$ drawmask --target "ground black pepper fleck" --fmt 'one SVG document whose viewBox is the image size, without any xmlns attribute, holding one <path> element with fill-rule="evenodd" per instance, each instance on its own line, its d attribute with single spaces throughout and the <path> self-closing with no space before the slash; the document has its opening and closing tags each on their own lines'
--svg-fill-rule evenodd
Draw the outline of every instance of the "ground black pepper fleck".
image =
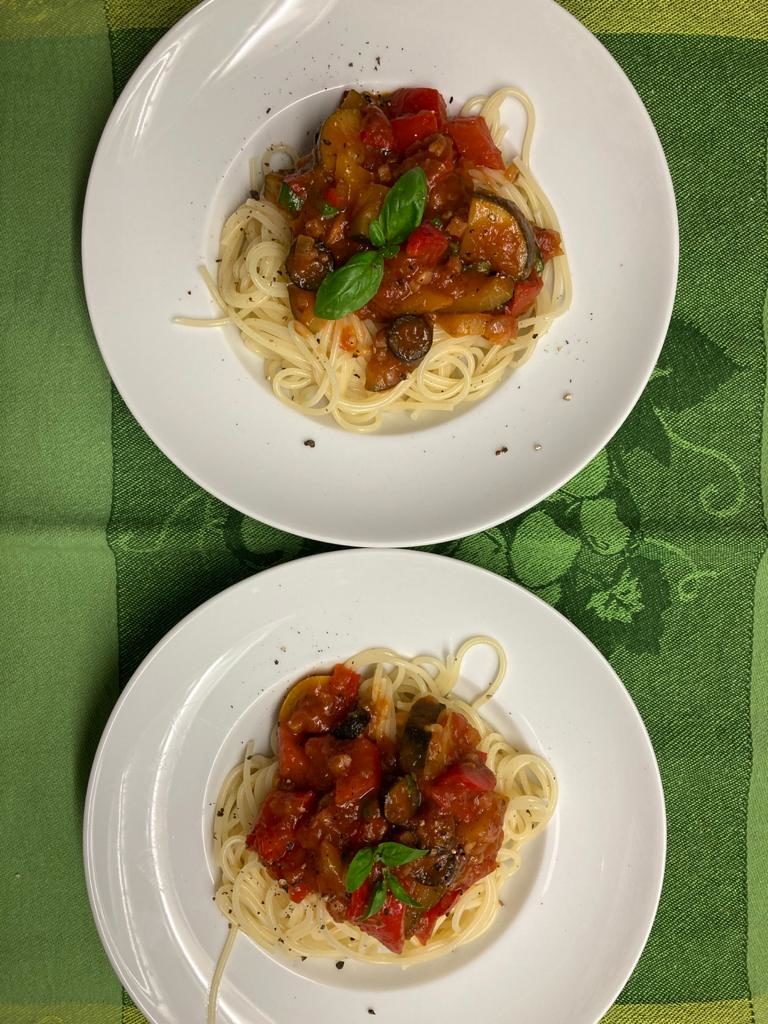
<svg viewBox="0 0 768 1024">
<path fill-rule="evenodd" d="M 335 967 L 339 970 L 343 969 L 344 965 L 344 961 L 338 960 L 340 961 L 336 961 Z"/>
<path fill-rule="evenodd" d="M 497 456 L 508 452 L 508 447 L 506 446 L 501 446 L 500 448 L 496 449 L 495 454 Z"/>
<path fill-rule="evenodd" d="M 316 446 L 316 442 L 312 439 L 308 439 L 304 441 L 304 446 L 311 448 L 313 448 Z"/>
</svg>

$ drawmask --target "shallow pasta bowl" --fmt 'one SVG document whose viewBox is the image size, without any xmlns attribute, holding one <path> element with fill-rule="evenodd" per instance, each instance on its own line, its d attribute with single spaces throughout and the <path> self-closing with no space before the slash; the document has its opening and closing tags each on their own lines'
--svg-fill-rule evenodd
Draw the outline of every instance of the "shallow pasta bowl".
<svg viewBox="0 0 768 1024">
<path fill-rule="evenodd" d="M 228 929 L 212 898 L 217 884 L 212 841 L 219 788 L 252 739 L 256 750 L 266 751 L 277 711 L 291 682 L 371 645 L 443 657 L 476 633 L 499 640 L 509 659 L 508 675 L 481 713 L 488 723 L 519 749 L 543 755 L 553 767 L 561 791 L 554 819 L 522 850 L 522 867 L 502 888 L 503 905 L 485 935 L 445 957 L 409 967 L 294 959 L 237 936 L 220 991 L 220 1024 L 259 1024 L 313 1020 L 321 1024 L 355 1024 L 372 1012 L 386 1022 L 414 1019 L 414 1006 L 423 1024 L 461 1024 L 470 1006 L 483 1020 L 498 1024 L 517 1017 L 529 1024 L 596 1024 L 628 978 L 648 935 L 660 894 L 665 848 L 664 802 L 654 755 L 642 721 L 617 676 L 593 646 L 557 612 L 524 590 L 480 569 L 433 555 L 398 551 L 344 551 L 294 562 L 246 580 L 210 601 L 176 627 L 151 653 L 129 683 L 106 728 L 92 769 L 84 826 L 86 876 L 96 924 L 111 962 L 132 997 L 153 1024 L 203 1024 L 210 982 Z M 468 654 L 457 693 L 470 700 L 486 686 L 496 665 L 479 651 Z"/>
<path fill-rule="evenodd" d="M 332 0 L 318 5 L 289 0 L 254 5 L 246 0 L 207 0 L 172 30 L 150 53 L 122 94 L 102 137 L 89 183 L 83 226 L 83 268 L 89 311 L 103 356 L 128 407 L 158 446 L 193 479 L 235 508 L 297 534 L 352 545 L 391 546 L 434 542 L 472 532 L 511 517 L 551 492 L 583 466 L 621 424 L 651 373 L 669 321 L 677 271 L 677 228 L 673 194 L 663 152 L 644 107 L 622 72 L 594 37 L 551 1 L 487 0 L 482 18 L 470 19 L 459 3 L 431 0 L 421 3 Z M 346 85 L 389 89 L 408 84 L 434 84 L 459 107 L 466 98 L 509 84 L 526 91 L 538 112 L 531 163 L 560 220 L 574 282 L 574 304 L 541 341 L 532 358 L 480 401 L 449 414 L 418 421 L 395 419 L 376 435 L 349 434 L 327 420 L 308 419 L 274 398 L 259 358 L 247 351 L 233 326 L 200 331 L 175 324 L 173 318 L 218 315 L 197 267 L 214 269 L 221 225 L 249 191 L 249 161 L 279 141 L 304 149 Z M 511 153 L 523 128 L 509 110 Z"/>
</svg>

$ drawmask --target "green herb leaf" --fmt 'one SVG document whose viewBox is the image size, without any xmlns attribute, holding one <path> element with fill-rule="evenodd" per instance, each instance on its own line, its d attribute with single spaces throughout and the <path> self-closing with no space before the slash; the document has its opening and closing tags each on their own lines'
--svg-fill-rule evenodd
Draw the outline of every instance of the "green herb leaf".
<svg viewBox="0 0 768 1024">
<path fill-rule="evenodd" d="M 440 229 L 444 227 L 444 221 L 439 217 L 433 217 L 430 221 L 431 224 L 437 228 Z"/>
<path fill-rule="evenodd" d="M 361 308 L 375 295 L 381 283 L 384 270 L 383 256 L 378 251 L 365 251 L 354 255 L 339 269 L 326 276 L 316 294 L 315 312 L 318 317 L 331 320 L 338 319 Z"/>
<path fill-rule="evenodd" d="M 321 209 L 321 217 L 324 219 L 328 219 L 334 217 L 340 210 L 327 202 L 323 202 Z"/>
<path fill-rule="evenodd" d="M 369 236 L 373 244 L 378 247 L 385 246 L 386 240 L 382 226 L 379 218 L 375 218 L 369 225 Z"/>
<path fill-rule="evenodd" d="M 385 875 L 386 884 L 395 897 L 402 903 L 410 907 L 418 909 L 423 909 L 422 905 L 407 893 L 395 876 L 388 872 Z"/>
<path fill-rule="evenodd" d="M 412 861 L 426 856 L 428 851 L 411 847 L 395 842 L 383 842 L 376 847 L 375 855 L 377 859 L 381 861 L 388 867 L 395 867 L 406 864 Z"/>
<path fill-rule="evenodd" d="M 402 243 L 415 228 L 421 223 L 426 205 L 428 193 L 428 186 L 426 176 L 422 168 L 416 166 L 401 176 L 387 194 L 379 216 L 371 225 L 369 232 L 371 239 L 377 245 Z M 381 235 L 382 241 L 376 240 Z"/>
<path fill-rule="evenodd" d="M 385 245 L 380 251 L 384 258 L 390 258 L 396 255 L 399 251 L 400 247 L 395 244 Z"/>
<path fill-rule="evenodd" d="M 383 882 L 379 881 L 374 889 L 372 897 L 367 911 L 363 919 L 371 917 L 380 911 L 386 898 L 386 888 Z"/>
<path fill-rule="evenodd" d="M 536 258 L 534 261 L 534 268 L 537 273 L 541 274 L 544 268 L 544 262 L 540 254 L 537 254 Z"/>
<path fill-rule="evenodd" d="M 362 886 L 368 877 L 374 864 L 374 849 L 371 847 L 364 847 L 356 853 L 349 865 L 347 870 L 345 882 L 346 888 L 349 893 L 354 892 Z"/>
<path fill-rule="evenodd" d="M 279 204 L 292 212 L 298 212 L 304 204 L 304 199 L 284 182 L 282 182 L 280 188 L 278 199 Z"/>
</svg>

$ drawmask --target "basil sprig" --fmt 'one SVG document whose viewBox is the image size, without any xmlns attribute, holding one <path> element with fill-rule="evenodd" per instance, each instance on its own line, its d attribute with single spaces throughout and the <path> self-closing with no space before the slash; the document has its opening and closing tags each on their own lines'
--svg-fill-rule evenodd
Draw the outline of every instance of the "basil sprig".
<svg viewBox="0 0 768 1024">
<path fill-rule="evenodd" d="M 318 317 L 330 320 L 338 319 L 363 307 L 378 291 L 384 273 L 384 259 L 396 255 L 399 246 L 422 221 L 427 201 L 428 187 L 425 173 L 419 166 L 406 172 L 388 192 L 379 215 L 369 226 L 369 238 L 376 248 L 354 255 L 339 269 L 326 276 L 316 294 L 315 312 Z"/>
<path fill-rule="evenodd" d="M 374 244 L 379 247 L 389 244 L 400 245 L 422 221 L 428 196 L 428 186 L 425 174 L 422 168 L 414 167 L 401 176 L 387 194 L 379 216 L 372 221 L 369 228 L 369 236 Z"/>
<path fill-rule="evenodd" d="M 421 910 L 421 905 L 409 895 L 390 869 L 426 856 L 428 851 L 415 848 L 394 842 L 382 842 L 375 847 L 364 847 L 356 853 L 348 867 L 345 882 L 347 891 L 351 893 L 359 889 L 366 881 L 377 864 L 382 864 L 381 877 L 374 887 L 364 919 L 375 915 L 383 906 L 388 889 L 401 903 Z"/>
<path fill-rule="evenodd" d="M 321 318 L 331 320 L 340 318 L 360 308 L 376 294 L 383 278 L 384 262 L 382 254 L 377 251 L 370 250 L 357 253 L 350 258 L 344 265 L 324 278 L 316 294 L 315 313 Z"/>
</svg>

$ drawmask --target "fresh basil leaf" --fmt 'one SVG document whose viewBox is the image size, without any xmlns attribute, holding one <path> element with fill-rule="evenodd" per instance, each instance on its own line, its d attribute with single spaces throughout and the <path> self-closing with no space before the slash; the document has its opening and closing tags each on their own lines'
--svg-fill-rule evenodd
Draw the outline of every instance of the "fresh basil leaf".
<svg viewBox="0 0 768 1024">
<path fill-rule="evenodd" d="M 414 860 L 424 857 L 428 851 L 411 847 L 395 842 L 383 842 L 376 847 L 376 859 L 380 860 L 388 867 L 395 867 L 406 864 Z"/>
<path fill-rule="evenodd" d="M 345 882 L 346 888 L 349 893 L 354 892 L 362 886 L 368 877 L 374 864 L 374 849 L 371 847 L 364 847 L 356 853 L 349 865 L 347 870 Z"/>
<path fill-rule="evenodd" d="M 369 236 L 371 241 L 375 246 L 380 247 L 385 245 L 386 240 L 382 226 L 379 218 L 375 218 L 369 225 Z"/>
<path fill-rule="evenodd" d="M 400 247 L 395 244 L 389 244 L 380 249 L 381 253 L 384 258 L 390 258 L 396 255 L 399 251 Z"/>
<path fill-rule="evenodd" d="M 330 204 L 324 201 L 321 207 L 321 218 L 326 219 L 333 217 L 339 212 L 339 209 Z"/>
<path fill-rule="evenodd" d="M 426 176 L 422 168 L 414 167 L 401 176 L 387 194 L 378 219 L 383 235 L 383 242 L 378 242 L 370 235 L 376 245 L 402 243 L 415 228 L 421 223 L 427 202 L 428 188 Z"/>
<path fill-rule="evenodd" d="M 280 188 L 278 199 L 279 204 L 292 212 L 298 212 L 302 207 L 304 203 L 304 199 L 284 182 L 282 182 Z"/>
<path fill-rule="evenodd" d="M 376 294 L 381 283 L 384 270 L 383 256 L 377 251 L 365 251 L 354 255 L 339 269 L 326 276 L 316 294 L 315 312 L 318 317 L 331 320 L 338 319 L 361 308 Z"/>
<path fill-rule="evenodd" d="M 386 896 L 386 889 L 384 883 L 380 881 L 374 888 L 372 897 L 367 911 L 363 918 L 364 919 L 371 917 L 380 911 L 384 903 Z"/>
<path fill-rule="evenodd" d="M 388 887 L 395 897 L 402 903 L 410 907 L 418 909 L 423 909 L 421 904 L 408 894 L 401 884 L 391 873 L 387 873 L 386 878 L 386 882 Z"/>
</svg>

